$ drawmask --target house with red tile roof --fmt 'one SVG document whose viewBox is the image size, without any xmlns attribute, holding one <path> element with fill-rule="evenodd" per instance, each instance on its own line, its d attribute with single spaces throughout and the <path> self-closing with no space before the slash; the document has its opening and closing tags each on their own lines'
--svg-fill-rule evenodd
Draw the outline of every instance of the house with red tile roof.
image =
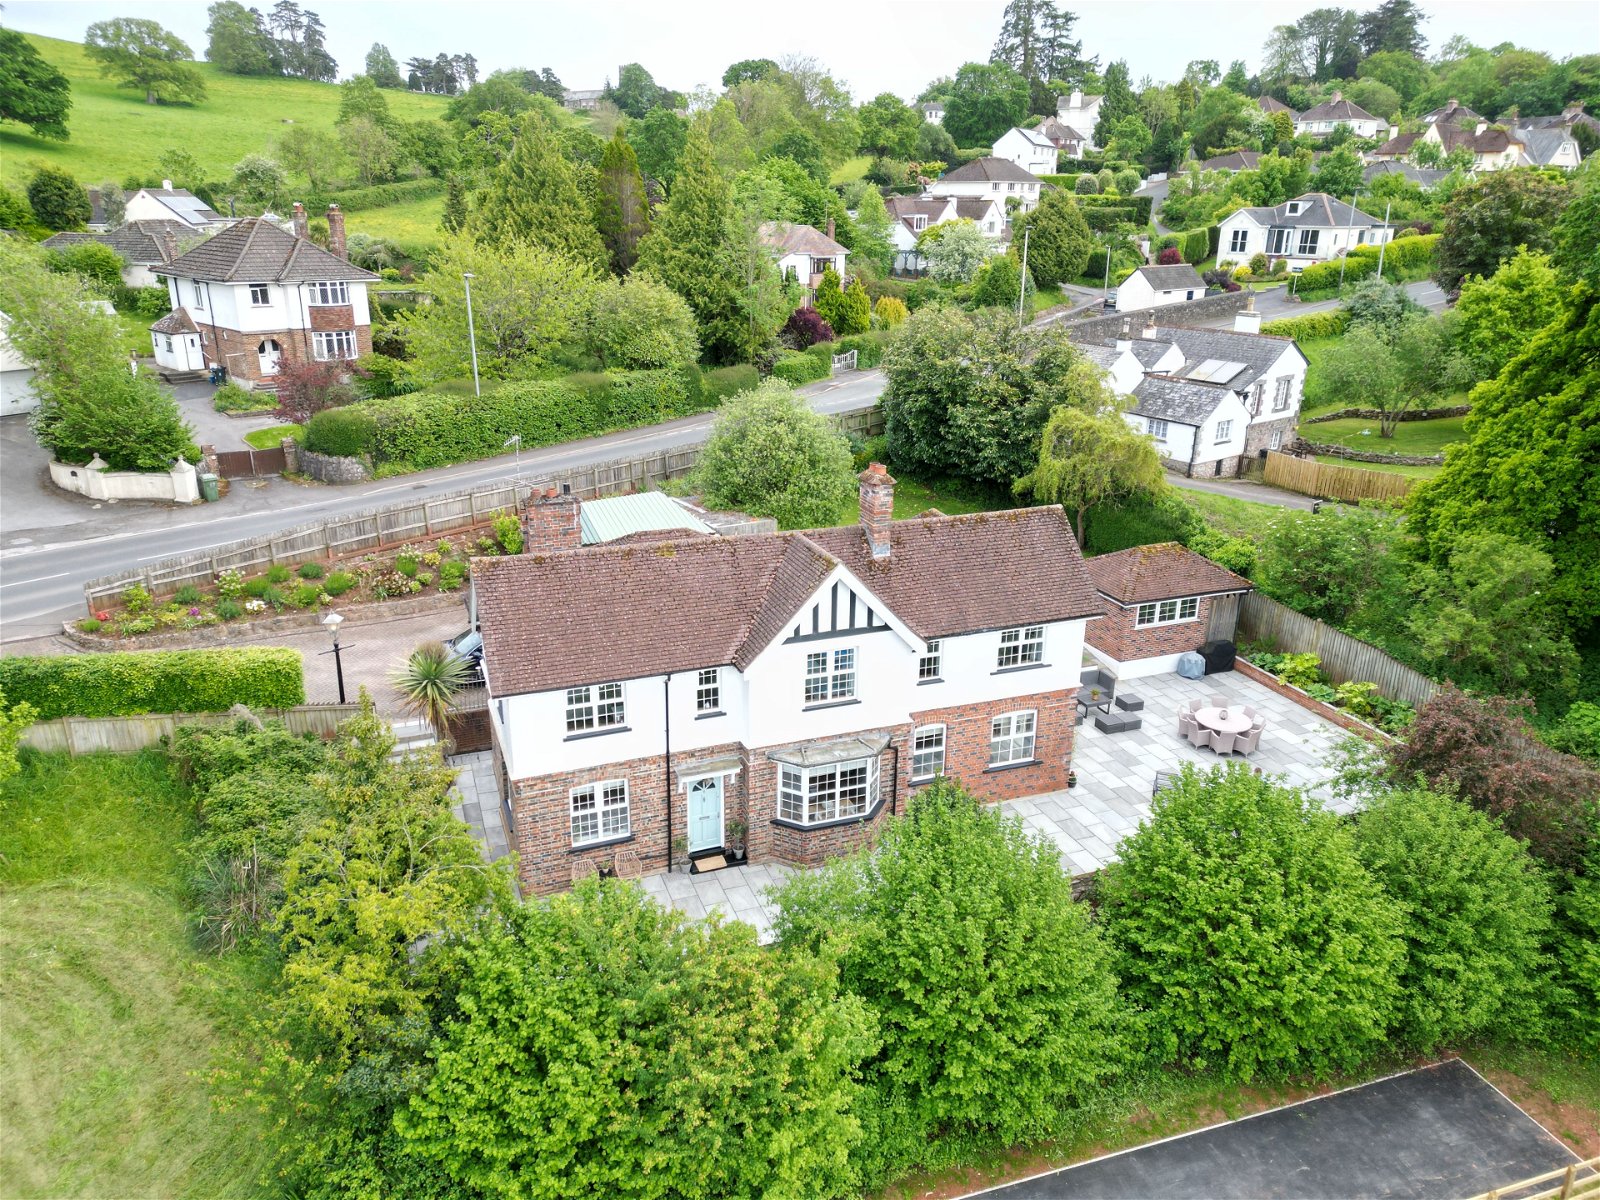
<svg viewBox="0 0 1600 1200">
<path fill-rule="evenodd" d="M 1254 588 L 1250 582 L 1176 542 L 1144 545 L 1090 559 L 1086 567 L 1107 616 L 1090 624 L 1086 639 L 1089 653 L 1120 680 L 1173 672 L 1180 656 L 1213 639 L 1233 639 L 1239 598 Z"/>
<path fill-rule="evenodd" d="M 860 475 L 860 522 L 851 526 L 737 537 L 683 536 L 679 530 L 581 549 L 579 501 L 551 490 L 530 506 L 524 554 L 475 562 L 473 583 L 496 758 L 525 890 L 552 892 L 599 868 L 627 874 L 720 867 L 733 847 L 744 847 L 749 860 L 809 865 L 867 843 L 917 787 L 949 773 L 982 798 L 1001 799 L 1064 788 L 1071 763 L 1085 625 L 1105 613 L 1060 506 L 892 521 L 894 481 L 875 463 Z"/>
</svg>

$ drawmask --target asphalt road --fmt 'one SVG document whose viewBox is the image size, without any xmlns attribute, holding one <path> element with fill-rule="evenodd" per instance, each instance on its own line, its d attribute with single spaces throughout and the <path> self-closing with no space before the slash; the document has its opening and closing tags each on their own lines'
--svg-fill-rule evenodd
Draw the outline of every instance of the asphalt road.
<svg viewBox="0 0 1600 1200">
<path fill-rule="evenodd" d="M 336 515 L 347 514 L 418 496 L 451 492 L 519 475 L 519 459 L 512 455 L 350 487 L 296 484 L 282 479 L 234 481 L 229 495 L 217 504 L 199 507 L 136 503 L 98 505 L 56 490 L 45 475 L 45 460 L 19 416 L 0 421 L 3 488 L 0 501 L 0 643 L 58 632 L 61 621 L 84 616 L 82 586 L 86 581 L 155 560 L 186 554 Z M 703 440 L 712 422 L 709 414 L 521 454 L 519 476 L 534 481 L 557 471 L 673 448 Z M 883 388 L 882 372 L 868 371 L 802 389 L 819 412 L 836 413 L 871 406 Z"/>
</svg>

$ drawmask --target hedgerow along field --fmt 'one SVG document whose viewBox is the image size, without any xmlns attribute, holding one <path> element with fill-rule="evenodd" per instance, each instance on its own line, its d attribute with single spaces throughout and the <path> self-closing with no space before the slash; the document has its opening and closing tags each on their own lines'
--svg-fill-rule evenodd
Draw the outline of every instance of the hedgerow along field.
<svg viewBox="0 0 1600 1200">
<path fill-rule="evenodd" d="M 192 64 L 206 80 L 207 98 L 199 104 L 147 105 L 141 92 L 104 78 L 79 43 L 27 34 L 30 43 L 70 80 L 73 102 L 68 121 L 71 137 L 66 143 L 35 137 L 26 127 L 9 122 L 0 127 L 0 182 L 21 189 L 41 162 L 71 172 L 83 185 L 118 182 L 131 175 L 159 175 L 158 158 L 166 149 L 181 148 L 196 156 L 208 179 L 227 179 L 234 164 L 247 153 L 266 153 L 290 124 L 331 131 L 339 112 L 339 86 L 284 78 L 245 77 L 226 74 L 205 61 Z M 390 110 L 397 119 L 443 118 L 449 98 L 385 90 Z M 204 46 L 191 43 L 191 48 L 203 54 Z"/>
</svg>

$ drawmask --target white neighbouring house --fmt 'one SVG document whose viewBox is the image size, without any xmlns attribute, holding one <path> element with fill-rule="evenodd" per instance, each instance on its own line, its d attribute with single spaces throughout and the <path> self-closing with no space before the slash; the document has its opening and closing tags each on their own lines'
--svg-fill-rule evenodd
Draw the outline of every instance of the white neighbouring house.
<svg viewBox="0 0 1600 1200">
<path fill-rule="evenodd" d="M 807 305 L 814 302 L 816 289 L 820 284 L 826 270 L 831 266 L 843 282 L 846 277 L 846 259 L 850 251 L 833 239 L 834 226 L 830 218 L 826 234 L 809 225 L 780 222 L 766 222 L 761 225 L 758 236 L 776 261 L 780 274 L 786 278 L 793 277 L 805 290 Z"/>
<path fill-rule="evenodd" d="M 1003 238 L 1008 217 L 1007 200 L 1016 200 L 1015 208 L 1028 212 L 1038 205 L 1043 184 L 1037 177 L 1006 159 L 986 156 L 947 173 L 928 187 L 927 194 L 934 197 L 952 197 L 961 206 L 960 217 L 977 220 L 988 236 Z M 973 201 L 984 201 L 988 204 L 980 211 Z"/>
<path fill-rule="evenodd" d="M 1218 268 L 1246 262 L 1256 253 L 1265 253 L 1270 260 L 1286 259 L 1289 270 L 1297 272 L 1316 263 L 1331 261 L 1360 245 L 1374 245 L 1391 240 L 1393 231 L 1384 222 L 1325 193 L 1307 193 L 1275 207 L 1252 207 L 1238 210 L 1220 222 Z"/>
<path fill-rule="evenodd" d="M 1055 142 L 1037 130 L 1013 127 L 996 140 L 992 148 L 994 157 L 1006 159 L 1034 176 L 1056 174 L 1059 150 Z"/>
<path fill-rule="evenodd" d="M 1075 90 L 1067 96 L 1058 96 L 1056 117 L 1058 121 L 1083 135 L 1086 140 L 1082 149 L 1091 150 L 1098 149 L 1093 140 L 1104 95 L 1086 95 L 1079 90 Z"/>
<path fill-rule="evenodd" d="M 62 250 L 78 244 L 97 243 L 109 247 L 123 259 L 121 274 L 123 284 L 130 288 L 165 286 L 155 271 L 157 267 L 172 260 L 204 233 L 179 220 L 133 220 L 106 232 L 64 232 L 56 234 L 40 244 L 45 249 Z"/>
<path fill-rule="evenodd" d="M 926 194 L 919 196 L 890 196 L 884 198 L 885 206 L 893 222 L 890 229 L 890 240 L 895 252 L 894 269 L 895 273 L 911 273 L 921 271 L 926 264 L 916 249 L 917 243 L 923 232 L 932 226 L 959 218 L 958 203 L 953 197 L 934 197 Z"/>
<path fill-rule="evenodd" d="M 207 231 L 223 227 L 231 223 L 232 219 L 213 210 L 208 203 L 186 190 L 172 187 L 172 180 L 164 180 L 161 188 L 142 188 L 126 199 L 123 224 L 146 221 L 178 221 L 192 230 Z"/>
<path fill-rule="evenodd" d="M 1116 311 L 1125 312 L 1163 306 L 1203 298 L 1207 289 L 1204 282 L 1191 264 L 1141 266 L 1120 283 L 1117 288 Z"/>
<path fill-rule="evenodd" d="M 945 113 L 945 104 L 941 101 L 928 101 L 921 104 L 921 112 L 926 123 L 942 124 Z"/>
<path fill-rule="evenodd" d="M 1049 140 L 1057 149 L 1058 155 L 1077 160 L 1082 158 L 1089 141 L 1088 136 L 1054 116 L 1046 116 L 1037 127 L 1037 132 Z"/>
<path fill-rule="evenodd" d="M 529 506 L 524 554 L 475 560 L 472 585 L 481 628 L 494 755 L 511 816 L 509 834 L 525 891 L 551 893 L 600 868 L 635 875 L 689 865 L 721 866 L 727 847 L 742 841 L 750 860 L 813 865 L 867 843 L 919 786 L 950 773 L 987 801 L 1064 788 L 1071 765 L 1086 623 L 1104 614 L 1060 506 L 892 521 L 894 482 L 877 463 L 860 475 L 859 525 L 734 537 L 662 535 L 580 549 L 580 504 L 550 488 Z"/>
<path fill-rule="evenodd" d="M 306 210 L 296 203 L 293 232 L 263 218 L 246 219 L 229 226 L 194 249 L 155 269 L 166 280 L 172 312 L 150 327 L 157 367 L 176 372 L 201 370 L 218 363 L 241 385 L 272 387 L 282 363 L 355 359 L 372 351 L 367 286 L 379 277 L 348 262 L 345 253 L 344 215 L 335 205 L 328 209 L 330 251 L 317 246 L 305 237 Z"/>
<path fill-rule="evenodd" d="M 1295 119 L 1295 135 L 1327 136 L 1340 127 L 1348 127 L 1357 138 L 1373 138 L 1388 128 L 1386 121 L 1366 111 L 1343 97 L 1341 91 L 1335 90 L 1330 99 L 1299 114 Z"/>
</svg>

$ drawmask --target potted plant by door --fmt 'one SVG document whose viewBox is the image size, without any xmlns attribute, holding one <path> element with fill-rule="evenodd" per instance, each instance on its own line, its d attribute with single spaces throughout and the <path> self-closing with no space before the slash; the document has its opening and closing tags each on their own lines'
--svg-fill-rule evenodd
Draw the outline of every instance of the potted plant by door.
<svg viewBox="0 0 1600 1200">
<path fill-rule="evenodd" d="M 730 820 L 727 825 L 725 837 L 727 855 L 730 860 L 736 862 L 744 862 L 746 855 L 746 836 L 747 828 L 743 822 L 736 820 Z"/>
<path fill-rule="evenodd" d="M 1069 770 L 1067 781 L 1067 787 L 1070 789 L 1075 788 L 1077 781 L 1077 775 L 1075 770 Z"/>
</svg>

